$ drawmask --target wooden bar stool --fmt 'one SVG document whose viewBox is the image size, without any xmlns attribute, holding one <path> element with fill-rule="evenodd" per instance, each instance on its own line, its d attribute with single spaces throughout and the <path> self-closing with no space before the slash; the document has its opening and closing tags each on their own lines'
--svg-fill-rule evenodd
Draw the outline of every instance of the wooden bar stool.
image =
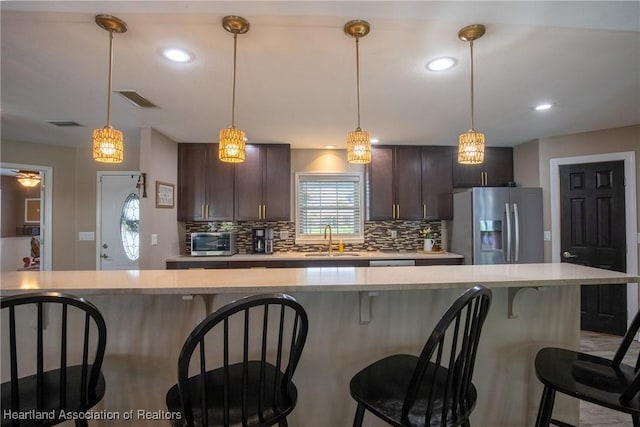
<svg viewBox="0 0 640 427">
<path fill-rule="evenodd" d="M 7 340 L 10 356 L 10 381 L 1 384 L 2 426 L 45 426 L 58 424 L 74 418 L 76 426 L 87 426 L 87 420 L 81 415 L 94 406 L 103 398 L 105 391 L 105 380 L 101 370 L 106 344 L 106 327 L 102 315 L 94 305 L 81 298 L 54 292 L 43 292 L 2 298 L 1 303 L 3 322 L 8 322 L 8 335 L 2 335 L 3 348 Z M 59 354 L 54 361 L 46 360 L 45 349 L 54 346 L 45 344 L 47 334 L 55 335 L 59 342 Z M 24 345 L 24 338 L 33 333 L 31 320 L 35 317 L 37 323 L 34 342 L 30 345 Z M 50 324 L 45 327 L 46 317 L 52 317 L 54 310 L 61 314 L 61 324 Z M 75 326 L 68 327 L 77 316 L 85 322 L 80 333 L 74 333 Z M 35 353 L 35 366 L 27 366 L 26 362 Z M 57 365 L 59 369 L 45 370 L 45 365 Z M 93 363 L 90 362 L 90 347 L 94 349 Z M 20 377 L 20 372 L 32 373 L 36 374 Z M 27 414 L 29 419 L 19 419 L 22 414 Z M 12 416 L 6 416 L 7 410 Z M 80 364 L 73 364 L 76 359 Z"/>
<path fill-rule="evenodd" d="M 268 426 L 272 425 L 287 426 L 286 416 L 294 409 L 297 401 L 297 389 L 291 380 L 303 350 L 308 330 L 308 320 L 305 310 L 292 296 L 281 294 L 251 296 L 232 302 L 210 315 L 195 328 L 185 342 L 178 360 L 178 383 L 167 392 L 166 401 L 169 411 L 181 413 L 181 419 L 173 419 L 172 424 L 176 426 Z M 215 369 L 208 370 L 207 352 L 204 346 L 209 333 L 214 336 L 206 346 L 220 358 Z M 189 366 L 196 349 L 198 355 L 197 374 L 189 377 Z"/>
<path fill-rule="evenodd" d="M 634 367 L 621 363 L 640 327 L 640 313 L 638 311 L 612 360 L 596 356 L 564 349 L 549 347 L 541 349 L 536 355 L 535 368 L 538 379 L 544 384 L 544 388 L 536 422 L 537 427 L 551 425 L 568 426 L 568 424 L 552 418 L 555 395 L 558 392 L 605 407 L 631 415 L 634 426 L 640 426 L 640 398 L 638 394 L 640 387 L 640 354 Z"/>
<path fill-rule="evenodd" d="M 353 426 L 362 426 L 365 410 L 394 426 L 468 426 L 470 415 L 475 405 L 477 394 L 476 388 L 471 382 L 481 330 L 491 304 L 491 290 L 482 286 L 474 286 L 457 299 L 440 320 L 429 337 L 419 357 L 403 354 L 389 356 L 370 365 L 359 372 L 352 379 L 350 385 L 351 395 L 358 403 Z"/>
</svg>

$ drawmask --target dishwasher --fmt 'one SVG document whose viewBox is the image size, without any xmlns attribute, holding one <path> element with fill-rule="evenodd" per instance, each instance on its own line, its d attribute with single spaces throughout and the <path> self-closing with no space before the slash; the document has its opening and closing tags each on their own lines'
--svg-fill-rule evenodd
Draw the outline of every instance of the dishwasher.
<svg viewBox="0 0 640 427">
<path fill-rule="evenodd" d="M 411 259 L 404 260 L 369 260 L 369 267 L 379 267 L 400 266 L 415 266 L 415 260 Z"/>
</svg>

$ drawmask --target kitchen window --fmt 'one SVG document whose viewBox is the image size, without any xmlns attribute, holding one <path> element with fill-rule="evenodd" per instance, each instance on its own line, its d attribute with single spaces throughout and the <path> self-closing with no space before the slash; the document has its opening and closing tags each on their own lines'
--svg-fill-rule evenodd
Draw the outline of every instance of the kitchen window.
<svg viewBox="0 0 640 427">
<path fill-rule="evenodd" d="M 364 238 L 364 200 L 363 177 L 361 173 L 345 173 L 335 174 L 305 173 L 297 172 L 296 177 L 296 243 L 325 243 L 324 232 L 326 224 L 331 226 L 334 242 L 364 243 Z"/>
</svg>

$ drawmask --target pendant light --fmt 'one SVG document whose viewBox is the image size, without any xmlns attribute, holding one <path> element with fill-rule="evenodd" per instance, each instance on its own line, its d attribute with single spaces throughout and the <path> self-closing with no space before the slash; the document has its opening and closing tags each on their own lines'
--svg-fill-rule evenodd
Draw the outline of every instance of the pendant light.
<svg viewBox="0 0 640 427">
<path fill-rule="evenodd" d="M 485 138 L 484 134 L 476 131 L 474 127 L 474 93 L 473 42 L 483 36 L 485 32 L 485 26 L 480 24 L 474 24 L 462 28 L 458 33 L 459 39 L 463 41 L 469 41 L 470 46 L 471 68 L 471 82 L 470 86 L 471 98 L 471 129 L 467 132 L 459 135 L 458 156 L 458 163 L 471 165 L 483 163 L 484 159 L 485 143 Z"/>
<path fill-rule="evenodd" d="M 107 122 L 105 127 L 94 129 L 93 134 L 93 159 L 99 162 L 110 163 L 121 163 L 123 160 L 123 133 L 120 131 L 111 127 L 110 122 L 111 97 L 112 89 L 113 44 L 113 33 L 123 33 L 127 31 L 127 26 L 125 22 L 116 17 L 108 15 L 97 15 L 94 20 L 98 26 L 109 32 L 109 61 L 108 84 L 107 109 Z"/>
<path fill-rule="evenodd" d="M 371 146 L 370 133 L 361 129 L 360 124 L 360 92 L 359 69 L 359 39 L 367 35 L 370 30 L 370 26 L 368 22 L 361 20 L 353 20 L 346 23 L 344 27 L 345 34 L 355 38 L 356 46 L 356 72 L 357 94 L 357 128 L 348 134 L 347 139 L 347 159 L 349 163 L 360 164 L 366 164 L 371 162 Z"/>
<path fill-rule="evenodd" d="M 219 160 L 224 162 L 235 163 L 245 162 L 245 133 L 235 127 L 235 100 L 237 49 L 237 35 L 246 33 L 249 29 L 249 22 L 244 18 L 237 16 L 227 16 L 223 18 L 222 24 L 225 30 L 233 34 L 234 38 L 233 82 L 232 101 L 231 127 L 227 128 L 221 129 L 219 135 Z"/>
</svg>

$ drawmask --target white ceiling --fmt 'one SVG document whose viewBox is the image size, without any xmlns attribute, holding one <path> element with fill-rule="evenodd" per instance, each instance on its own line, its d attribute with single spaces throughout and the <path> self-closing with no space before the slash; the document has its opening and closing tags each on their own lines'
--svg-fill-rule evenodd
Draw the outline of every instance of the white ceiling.
<svg viewBox="0 0 640 427">
<path fill-rule="evenodd" d="M 140 109 L 114 93 L 111 124 L 125 133 L 125 141 L 137 141 L 141 127 L 152 127 L 178 142 L 216 142 L 219 129 L 231 125 L 231 98 L 233 37 L 220 26 L 223 15 L 238 14 L 251 21 L 251 31 L 239 36 L 236 125 L 245 131 L 250 142 L 286 142 L 297 148 L 320 148 L 329 144 L 344 148 L 346 134 L 356 127 L 355 41 L 342 32 L 345 21 L 363 18 L 371 23 L 371 33 L 360 41 L 362 127 L 384 143 L 451 145 L 470 127 L 469 45 L 456 38 L 459 28 L 477 22 L 487 26 L 486 35 L 474 43 L 476 130 L 484 132 L 489 146 L 509 146 L 543 137 L 631 125 L 640 123 L 640 1 L 499 2 L 301 1 L 218 2 L 214 1 L 85 1 L 1 1 L 1 63 L 2 139 L 74 146 L 89 144 L 92 129 L 106 124 L 108 34 L 94 23 L 95 14 L 112 14 L 128 22 L 129 32 L 115 35 L 113 90 L 136 90 L 160 108 Z M 163 47 L 184 47 L 196 55 L 190 64 L 171 64 L 160 55 Z M 435 73 L 425 70 L 427 60 L 444 55 L 456 57 L 458 66 L 447 72 Z M 48 124 L 47 120 L 74 120 L 84 127 L 61 128 Z M 531 110 L 539 102 L 552 102 L 555 108 L 543 113 Z"/>
</svg>

